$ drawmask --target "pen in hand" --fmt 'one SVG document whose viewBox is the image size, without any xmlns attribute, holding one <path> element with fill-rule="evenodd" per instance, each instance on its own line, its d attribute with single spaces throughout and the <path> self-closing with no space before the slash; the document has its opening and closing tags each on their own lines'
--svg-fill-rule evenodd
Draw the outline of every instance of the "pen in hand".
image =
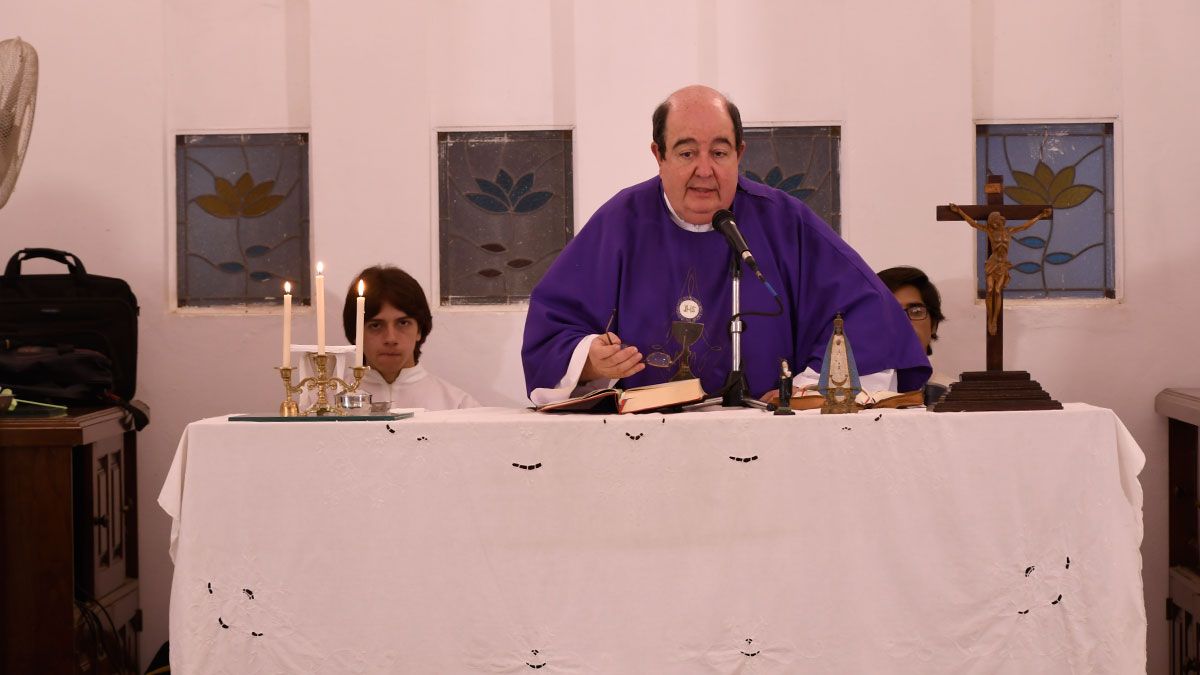
<svg viewBox="0 0 1200 675">
<path fill-rule="evenodd" d="M 611 313 L 604 330 L 605 343 L 608 345 L 614 344 L 611 335 L 610 331 L 614 322 L 616 313 L 616 308 L 614 308 Z"/>
</svg>

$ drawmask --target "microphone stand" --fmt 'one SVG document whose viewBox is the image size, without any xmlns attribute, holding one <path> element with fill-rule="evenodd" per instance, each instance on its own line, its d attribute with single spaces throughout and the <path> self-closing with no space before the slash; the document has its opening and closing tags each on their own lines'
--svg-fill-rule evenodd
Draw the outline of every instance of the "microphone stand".
<svg viewBox="0 0 1200 675">
<path fill-rule="evenodd" d="M 732 280 L 731 317 L 729 327 L 732 357 L 731 370 L 728 375 L 719 395 L 698 403 L 695 408 L 720 402 L 723 407 L 753 407 L 765 410 L 769 409 L 768 404 L 753 398 L 747 394 L 748 385 L 742 368 L 741 337 L 744 327 L 740 312 L 740 304 L 741 260 L 735 251 L 731 251 L 731 264 L 730 264 Z"/>
</svg>

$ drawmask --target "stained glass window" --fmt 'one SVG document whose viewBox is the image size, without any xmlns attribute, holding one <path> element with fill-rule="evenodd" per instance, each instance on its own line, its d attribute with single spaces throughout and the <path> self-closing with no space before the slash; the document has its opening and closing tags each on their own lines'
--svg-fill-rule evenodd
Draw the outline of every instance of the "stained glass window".
<svg viewBox="0 0 1200 675">
<path fill-rule="evenodd" d="M 840 235 L 840 176 L 839 167 L 840 127 L 825 126 L 819 127 L 781 127 L 745 128 L 744 139 L 747 147 L 739 165 L 742 174 L 751 179 L 782 190 L 803 201 Z"/>
<path fill-rule="evenodd" d="M 1052 205 L 1053 217 L 1015 235 L 1009 251 L 1012 279 L 1005 291 L 1005 298 L 1115 297 L 1114 258 L 1113 124 L 1107 123 L 1062 124 L 977 125 L 977 179 L 979 204 L 985 203 L 983 188 L 989 173 L 1003 177 L 1005 204 Z M 979 297 L 983 297 L 985 285 L 983 266 L 986 255 L 986 236 L 977 234 L 977 278 Z M 1010 221 L 1009 227 L 1021 225 Z"/>
<path fill-rule="evenodd" d="M 178 303 L 181 307 L 278 304 L 284 280 L 291 281 L 296 304 L 309 304 L 309 193 L 308 134 L 302 133 L 272 134 L 200 134 L 176 136 L 177 235 L 176 239 Z"/>
<path fill-rule="evenodd" d="M 440 296 L 442 305 L 511 304 L 526 301 L 534 286 L 573 235 L 572 135 L 569 130 L 438 132 L 439 229 L 440 233 Z"/>
</svg>

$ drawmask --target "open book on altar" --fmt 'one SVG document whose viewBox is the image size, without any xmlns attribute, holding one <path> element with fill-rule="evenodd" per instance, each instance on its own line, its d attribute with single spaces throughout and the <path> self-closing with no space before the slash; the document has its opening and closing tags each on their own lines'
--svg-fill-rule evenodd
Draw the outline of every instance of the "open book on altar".
<svg viewBox="0 0 1200 675">
<path fill-rule="evenodd" d="M 621 413 L 646 412 L 685 405 L 702 401 L 706 395 L 698 378 L 686 379 L 626 389 L 610 388 L 597 390 L 582 396 L 571 398 L 560 402 L 536 406 L 536 410 L 546 412 Z"/>
<path fill-rule="evenodd" d="M 860 391 L 855 398 L 855 404 L 860 409 L 902 408 L 924 406 L 924 390 L 917 390 L 903 393 L 892 391 L 881 390 L 879 391 Z M 804 410 L 821 408 L 825 399 L 817 389 L 813 388 L 804 390 L 792 396 L 790 406 L 792 410 Z"/>
</svg>

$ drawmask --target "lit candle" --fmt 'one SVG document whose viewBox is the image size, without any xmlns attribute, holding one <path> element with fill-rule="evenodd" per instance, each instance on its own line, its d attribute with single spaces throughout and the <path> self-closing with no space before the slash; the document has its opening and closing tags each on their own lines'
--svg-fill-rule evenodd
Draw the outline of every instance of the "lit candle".
<svg viewBox="0 0 1200 675">
<path fill-rule="evenodd" d="M 317 322 L 317 336 L 318 354 L 324 356 L 326 352 L 325 331 L 324 292 L 324 286 L 323 263 L 318 261 L 316 268 L 315 287 Z"/>
<path fill-rule="evenodd" d="M 363 340 L 365 313 L 365 299 L 364 295 L 365 287 L 364 281 L 360 279 L 357 286 L 358 294 L 356 309 L 355 358 L 355 367 L 362 367 L 364 360 L 364 353 Z"/>
<path fill-rule="evenodd" d="M 290 368 L 291 364 L 291 325 L 292 303 L 291 286 L 290 282 L 285 282 L 284 286 L 283 307 L 283 333 L 282 356 L 282 367 L 286 368 Z"/>
</svg>

